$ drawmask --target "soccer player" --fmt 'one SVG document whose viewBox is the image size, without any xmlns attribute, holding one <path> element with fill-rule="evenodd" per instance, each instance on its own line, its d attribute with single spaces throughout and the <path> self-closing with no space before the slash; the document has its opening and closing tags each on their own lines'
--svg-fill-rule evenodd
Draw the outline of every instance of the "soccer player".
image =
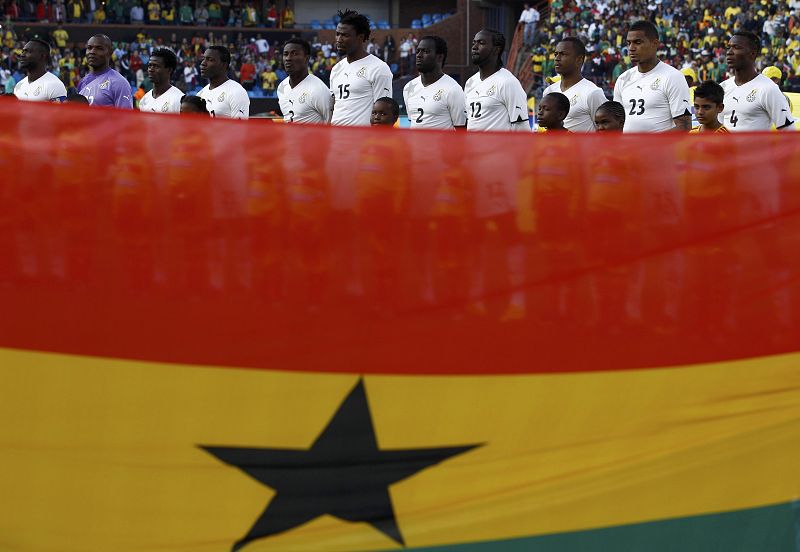
<svg viewBox="0 0 800 552">
<path fill-rule="evenodd" d="M 502 66 L 501 56 L 505 47 L 505 37 L 499 31 L 484 29 L 476 34 L 472 42 L 471 55 L 473 64 L 479 68 L 478 72 L 467 80 L 465 87 L 465 99 L 468 131 L 531 131 L 527 114 L 527 97 L 520 83 L 514 75 Z"/>
<path fill-rule="evenodd" d="M 567 96 L 570 104 L 570 109 L 564 124 L 567 130 L 574 132 L 595 132 L 594 116 L 598 107 L 606 101 L 605 95 L 597 85 L 582 76 L 581 69 L 585 61 L 586 48 L 583 42 L 577 37 L 565 37 L 557 45 L 554 53 L 555 69 L 561 78 L 546 88 L 543 92 L 543 96 L 557 91 Z"/>
<path fill-rule="evenodd" d="M 36 101 L 46 101 L 61 102 L 65 101 L 67 94 L 64 84 L 53 74 L 47 71 L 47 65 L 50 59 L 50 47 L 45 41 L 38 39 L 32 39 L 24 45 L 19 60 L 20 68 L 27 73 L 26 77 L 19 81 L 14 88 L 14 94 L 19 100 Z"/>
<path fill-rule="evenodd" d="M 399 105 L 393 98 L 387 97 L 382 97 L 375 101 L 371 114 L 370 123 L 372 126 L 377 125 L 394 126 L 399 117 Z"/>
<path fill-rule="evenodd" d="M 77 88 L 80 94 L 86 96 L 91 106 L 111 106 L 123 109 L 133 109 L 132 93 L 130 84 L 121 74 L 111 67 L 113 48 L 112 42 L 108 36 L 100 34 L 90 38 L 86 46 L 86 55 L 87 63 L 91 70 L 79 83 Z"/>
<path fill-rule="evenodd" d="M 177 55 L 169 49 L 161 47 L 152 51 L 147 67 L 147 73 L 153 84 L 153 89 L 146 93 L 139 103 L 139 110 L 145 112 L 170 113 L 179 113 L 181 109 L 181 99 L 184 95 L 182 91 L 171 83 L 171 77 L 177 66 Z"/>
<path fill-rule="evenodd" d="M 201 75 L 209 80 L 209 84 L 202 88 L 198 95 L 206 101 L 206 107 L 211 116 L 247 120 L 249 116 L 250 100 L 246 90 L 237 82 L 228 78 L 228 70 L 231 59 L 230 53 L 225 46 L 209 46 L 205 51 L 200 65 L 201 69 Z"/>
<path fill-rule="evenodd" d="M 466 118 L 464 93 L 459 84 L 451 77 L 443 72 L 447 56 L 447 43 L 439 36 L 424 36 L 418 43 L 416 59 L 416 66 L 420 75 L 406 84 L 403 90 L 403 96 L 409 118 L 411 128 L 443 129 L 466 128 Z"/>
<path fill-rule="evenodd" d="M 728 44 L 726 60 L 729 69 L 733 72 L 734 76 L 722 82 L 722 87 L 725 92 L 724 99 L 723 124 L 731 131 L 768 131 L 773 123 L 778 131 L 796 131 L 795 122 L 790 110 L 788 102 L 776 84 L 756 70 L 755 61 L 761 48 L 758 36 L 748 31 L 739 31 L 732 34 Z"/>
<path fill-rule="evenodd" d="M 624 107 L 619 102 L 613 101 L 607 101 L 599 107 L 595 113 L 594 119 L 597 132 L 622 132 L 624 127 L 626 115 Z"/>
<path fill-rule="evenodd" d="M 184 95 L 180 101 L 180 114 L 203 114 L 210 115 L 206 106 L 206 101 L 198 96 L 194 96 Z"/>
<path fill-rule="evenodd" d="M 570 111 L 570 100 L 563 94 L 559 92 L 554 92 L 545 95 L 539 103 L 537 116 L 540 129 L 544 129 L 549 132 L 560 131 L 565 131 L 565 120 Z"/>
<path fill-rule="evenodd" d="M 626 37 L 631 61 L 635 66 L 621 74 L 614 87 L 614 100 L 621 103 L 627 110 L 624 132 L 660 132 L 672 130 L 688 132 L 691 126 L 691 119 L 689 89 L 684 76 L 680 71 L 660 61 L 656 56 L 660 44 L 658 32 L 654 24 L 648 21 L 637 21 L 631 27 Z"/>
<path fill-rule="evenodd" d="M 332 103 L 331 93 L 325 84 L 315 75 L 309 73 L 309 60 L 311 53 L 311 46 L 307 41 L 300 38 L 291 38 L 286 41 L 283 50 L 283 63 L 288 76 L 277 87 L 278 99 L 284 122 L 291 123 L 313 123 L 326 124 L 330 122 Z"/>
<path fill-rule="evenodd" d="M 690 133 L 709 132 L 714 132 L 729 133 L 728 129 L 719 121 L 719 115 L 724 111 L 724 90 L 720 85 L 713 81 L 708 80 L 702 83 L 696 87 L 694 95 L 694 110 L 700 126 L 694 129 Z"/>
<path fill-rule="evenodd" d="M 336 40 L 335 44 L 340 60 L 331 70 L 330 83 L 330 90 L 334 98 L 334 105 L 331 124 L 346 126 L 369 126 L 373 104 L 378 98 L 392 95 L 392 74 L 388 65 L 377 57 L 366 53 L 365 44 L 369 40 L 370 30 L 369 20 L 363 15 L 351 10 L 337 12 L 340 19 L 335 32 Z"/>
</svg>

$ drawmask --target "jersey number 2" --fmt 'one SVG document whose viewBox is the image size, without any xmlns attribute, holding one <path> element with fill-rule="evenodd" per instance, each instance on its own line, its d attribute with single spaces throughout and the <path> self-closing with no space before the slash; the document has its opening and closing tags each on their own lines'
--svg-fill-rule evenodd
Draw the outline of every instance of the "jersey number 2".
<svg viewBox="0 0 800 552">
<path fill-rule="evenodd" d="M 418 116 L 415 121 L 417 123 L 421 123 L 424 114 L 424 110 L 422 108 L 418 108 Z"/>
</svg>

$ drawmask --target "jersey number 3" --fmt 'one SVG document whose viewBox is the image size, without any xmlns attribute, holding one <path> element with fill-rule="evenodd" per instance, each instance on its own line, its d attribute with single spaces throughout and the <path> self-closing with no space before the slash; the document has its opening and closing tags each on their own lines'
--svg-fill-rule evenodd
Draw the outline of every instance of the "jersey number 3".
<svg viewBox="0 0 800 552">
<path fill-rule="evenodd" d="M 645 112 L 645 104 L 644 99 L 630 99 L 631 107 L 629 115 L 643 115 Z"/>
</svg>

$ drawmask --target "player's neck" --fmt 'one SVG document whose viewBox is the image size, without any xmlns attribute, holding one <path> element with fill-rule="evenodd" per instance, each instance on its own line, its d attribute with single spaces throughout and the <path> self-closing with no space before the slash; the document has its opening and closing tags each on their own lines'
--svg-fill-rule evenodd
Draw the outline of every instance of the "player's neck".
<svg viewBox="0 0 800 552">
<path fill-rule="evenodd" d="M 105 66 L 97 68 L 91 68 L 91 72 L 95 74 L 100 74 L 105 72 L 111 67 L 108 65 Z"/>
<path fill-rule="evenodd" d="M 45 67 L 40 67 L 42 68 L 37 68 L 29 71 L 27 75 L 29 83 L 33 82 L 37 80 L 44 75 L 46 71 Z"/>
<path fill-rule="evenodd" d="M 738 86 L 742 86 L 741 85 L 751 81 L 758 75 L 758 71 L 752 66 L 746 68 L 733 70 L 735 83 Z"/>
<path fill-rule="evenodd" d="M 652 70 L 659 62 L 658 58 L 653 58 L 652 60 L 642 61 L 638 62 L 638 71 L 641 73 L 646 73 Z"/>
<path fill-rule="evenodd" d="M 209 79 L 209 89 L 213 89 L 225 83 L 228 79 L 227 74 L 223 74 L 218 77 L 212 78 Z"/>
<path fill-rule="evenodd" d="M 364 58 L 369 55 L 363 48 L 351 54 L 346 57 L 348 63 L 353 63 Z"/>
<path fill-rule="evenodd" d="M 427 86 L 439 80 L 443 75 L 443 71 L 439 66 L 433 70 L 429 72 L 424 73 L 420 73 L 421 79 L 423 86 Z"/>
<path fill-rule="evenodd" d="M 502 67 L 499 63 L 495 62 L 489 62 L 479 67 L 480 77 L 481 81 L 485 80 L 500 70 Z"/>
<path fill-rule="evenodd" d="M 290 85 L 293 89 L 298 85 L 308 76 L 308 72 L 307 71 L 301 72 L 293 74 L 289 76 L 290 80 Z"/>
<path fill-rule="evenodd" d="M 153 98 L 156 98 L 167 92 L 171 88 L 171 84 L 168 80 L 164 83 L 153 83 L 154 87 L 153 88 Z"/>
<path fill-rule="evenodd" d="M 561 84 L 560 89 L 564 90 L 568 89 L 582 80 L 582 76 L 579 71 L 567 76 L 563 74 L 560 82 Z"/>
</svg>

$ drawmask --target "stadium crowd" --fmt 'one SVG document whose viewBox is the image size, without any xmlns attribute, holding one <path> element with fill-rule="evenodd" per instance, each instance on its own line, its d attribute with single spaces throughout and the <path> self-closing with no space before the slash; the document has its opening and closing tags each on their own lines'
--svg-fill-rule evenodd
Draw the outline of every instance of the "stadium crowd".
<svg viewBox="0 0 800 552">
<path fill-rule="evenodd" d="M 552 0 L 548 11 L 539 20 L 530 48 L 530 60 L 538 86 L 544 86 L 546 77 L 554 75 L 553 56 L 558 41 L 565 36 L 578 36 L 587 46 L 587 58 L 582 72 L 589 79 L 605 90 L 609 96 L 618 77 L 632 66 L 625 41 L 626 30 L 633 21 L 643 19 L 653 21 L 658 28 L 664 47 L 659 57 L 677 69 L 690 68 L 694 71 L 697 83 L 706 80 L 723 81 L 728 69 L 725 59 L 726 39 L 735 31 L 749 31 L 760 35 L 762 42 L 758 69 L 776 65 L 782 72 L 783 86 L 800 92 L 800 1 L 796 0 L 717 0 L 681 2 L 670 0 L 604 0 L 596 1 L 574 0 Z"/>
</svg>

